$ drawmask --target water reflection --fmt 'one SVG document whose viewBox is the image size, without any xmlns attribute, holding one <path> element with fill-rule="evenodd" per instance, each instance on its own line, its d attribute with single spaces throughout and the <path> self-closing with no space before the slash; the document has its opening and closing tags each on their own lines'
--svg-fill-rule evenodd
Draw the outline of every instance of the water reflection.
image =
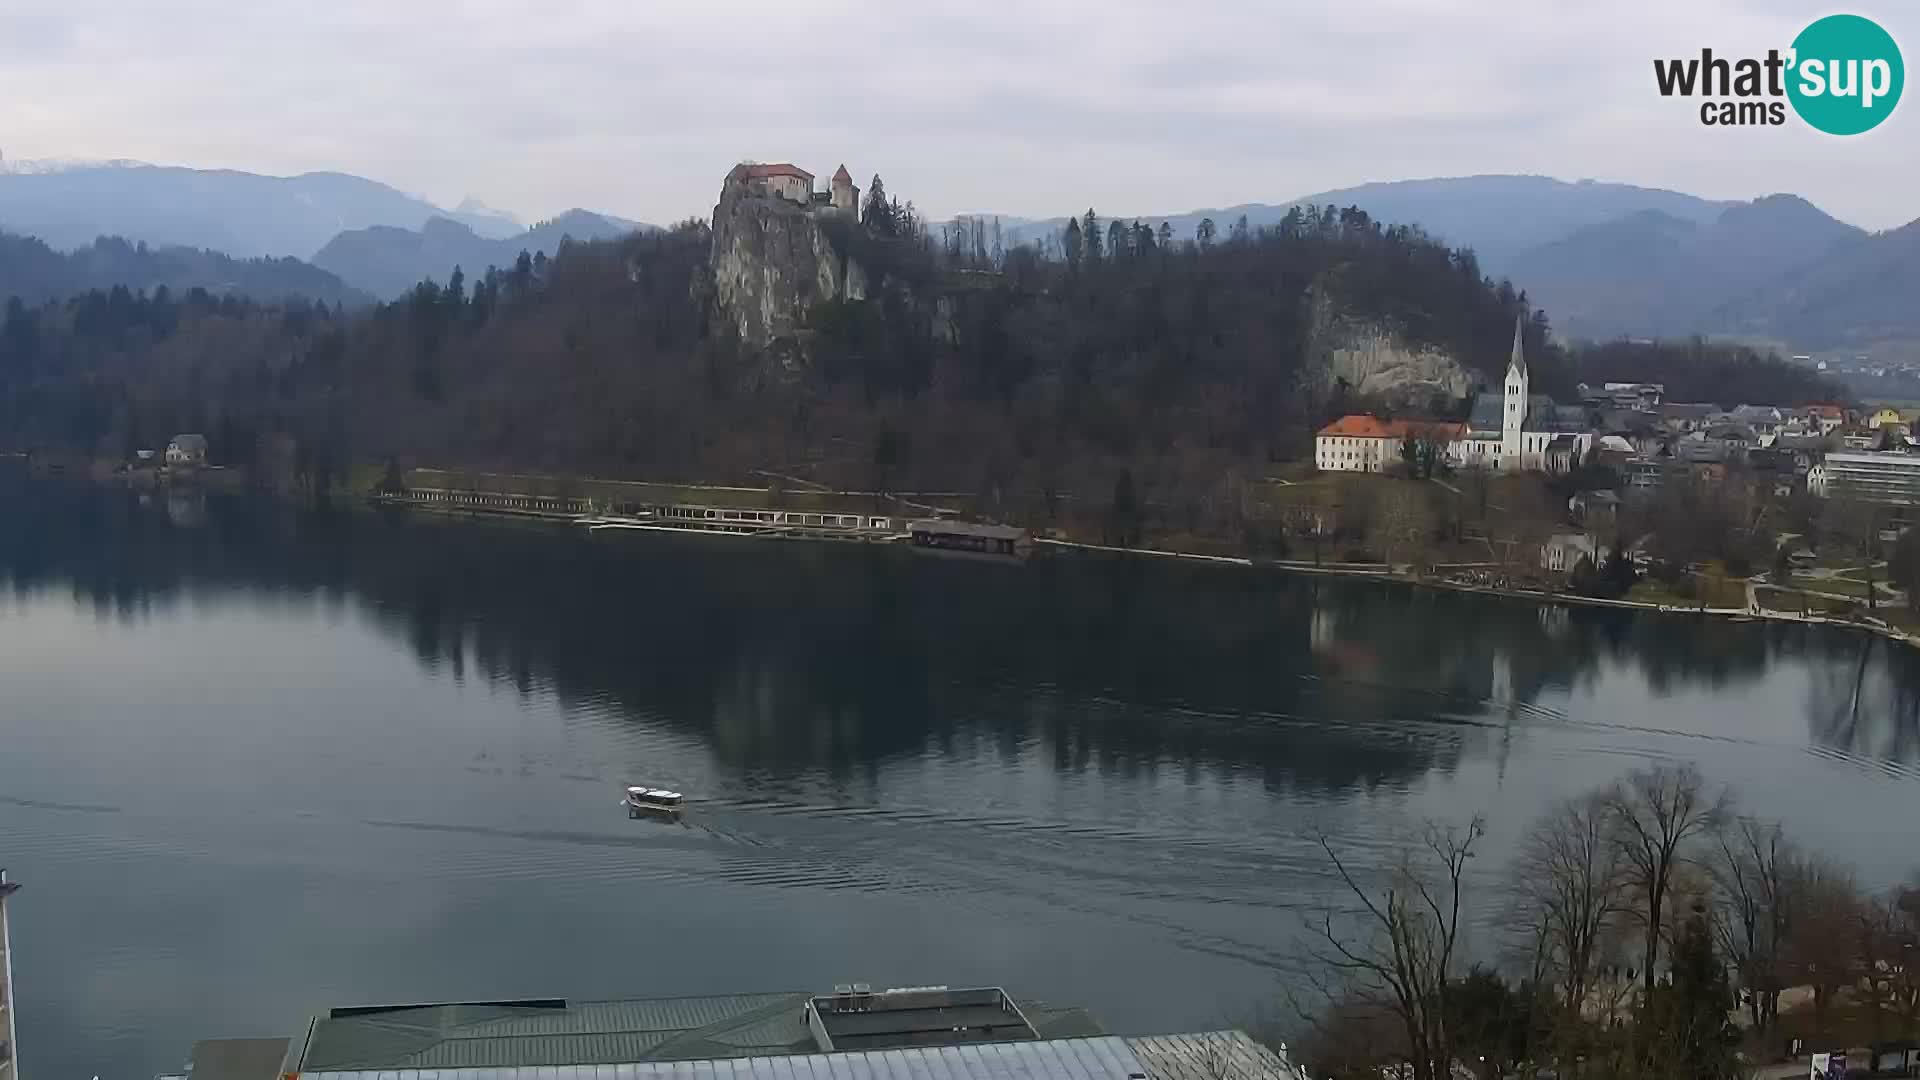
<svg viewBox="0 0 1920 1080">
<path fill-rule="evenodd" d="M 1129 772 L 1164 760 L 1253 772 L 1272 785 L 1320 792 L 1404 785 L 1422 773 L 1455 770 L 1464 755 L 1497 754 L 1512 722 L 1562 719 L 1556 705 L 1617 669 L 1633 670 L 1654 696 L 1755 687 L 1782 664 L 1807 670 L 1807 689 L 1771 707 L 1804 712 L 1809 740 L 1836 752 L 1909 765 L 1920 763 L 1920 654 L 1857 633 L 1536 605 L 1387 585 L 1118 560 L 1054 559 L 1014 568 L 916 558 L 904 551 L 731 543 L 703 538 L 592 538 L 553 527 L 467 524 L 399 514 L 304 510 L 248 498 L 170 497 L 153 504 L 111 493 L 67 488 L 0 493 L 0 578 L 17 591 L 64 589 L 104 617 L 134 621 L 183 602 L 354 604 L 407 645 L 429 671 L 617 707 L 699 738 L 730 769 L 777 776 L 817 770 L 842 779 L 967 739 L 1012 756 L 1037 743 L 1057 769 Z"/>
</svg>

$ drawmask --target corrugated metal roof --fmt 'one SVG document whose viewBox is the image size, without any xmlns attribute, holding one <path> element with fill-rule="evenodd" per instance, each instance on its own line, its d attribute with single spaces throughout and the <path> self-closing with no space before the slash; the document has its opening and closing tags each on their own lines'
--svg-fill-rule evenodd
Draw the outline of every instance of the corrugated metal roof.
<svg viewBox="0 0 1920 1080">
<path fill-rule="evenodd" d="M 1146 1070 L 1149 1080 L 1308 1080 L 1305 1073 L 1294 1066 L 1285 1058 L 1238 1031 L 1217 1031 L 1191 1034 L 1130 1038 L 1126 1041 Z"/>
<path fill-rule="evenodd" d="M 190 1080 L 278 1080 L 285 1063 L 290 1043 L 289 1038 L 226 1039 L 206 1040 L 195 1044 L 191 1055 Z"/>
<path fill-rule="evenodd" d="M 801 1015 L 806 993 L 769 993 L 568 1003 L 560 1008 L 474 1004 L 428 1005 L 323 1017 L 315 1021 L 300 1063 L 303 1071 L 628 1063 L 646 1058 L 709 1058 L 751 1053 L 775 1053 L 811 1049 L 811 1038 Z"/>
<path fill-rule="evenodd" d="M 377 1071 L 304 1071 L 304 1080 L 1143 1080 L 1160 1080 L 1143 1065 L 1125 1039 L 1110 1037 L 900 1049 L 861 1052 L 670 1062 L 616 1064 L 383 1070 Z M 1164 1080 L 1203 1080 L 1169 1073 Z"/>
</svg>

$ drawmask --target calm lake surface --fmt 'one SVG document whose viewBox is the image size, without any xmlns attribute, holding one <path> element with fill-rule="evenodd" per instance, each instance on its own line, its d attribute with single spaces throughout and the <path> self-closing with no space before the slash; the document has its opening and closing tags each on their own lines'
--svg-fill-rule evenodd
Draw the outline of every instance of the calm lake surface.
<svg viewBox="0 0 1920 1080">
<path fill-rule="evenodd" d="M 1516 835 L 1545 806 L 1650 761 L 1687 758 L 1810 845 L 1853 861 L 1871 884 L 1903 877 L 1920 858 L 1920 654 L 1851 632 L 1562 609 L 1393 586 L 1207 567 L 1061 558 L 1008 567 L 879 549 L 636 534 L 592 538 L 563 528 L 294 509 L 274 503 L 35 488 L 0 480 L 0 862 L 25 886 L 12 905 L 21 1061 L 37 1077 L 141 1078 L 177 1066 L 200 1037 L 296 1034 L 309 1014 L 339 1004 L 543 995 L 583 998 L 830 987 L 834 982 L 986 984 L 1092 1011 L 1110 1030 L 1132 1034 L 1244 1022 L 1275 1003 L 1297 918 L 1328 894 L 1302 830 L 1330 823 L 1364 862 L 1384 860 L 1396 835 L 1419 820 L 1488 814 L 1492 830 L 1475 885 L 1491 892 Z M 682 825 L 629 820 L 616 803 L 625 782 L 669 784 L 698 798 Z"/>
</svg>

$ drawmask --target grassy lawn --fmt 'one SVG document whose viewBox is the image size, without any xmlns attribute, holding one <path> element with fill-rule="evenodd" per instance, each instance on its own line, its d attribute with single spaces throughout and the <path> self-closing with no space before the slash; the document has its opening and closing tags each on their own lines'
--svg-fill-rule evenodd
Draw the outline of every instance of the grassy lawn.
<svg viewBox="0 0 1920 1080">
<path fill-rule="evenodd" d="M 1697 608 L 1701 602 L 1695 597 L 1683 596 L 1671 590 L 1661 583 L 1649 580 L 1644 580 L 1635 584 L 1625 598 L 1629 601 L 1678 607 Z"/>
<path fill-rule="evenodd" d="M 1806 611 L 1806 598 L 1799 592 L 1774 586 L 1760 586 L 1756 591 L 1758 598 L 1764 607 L 1774 610 L 1801 614 Z"/>
<path fill-rule="evenodd" d="M 1685 595 L 1657 581 L 1643 580 L 1637 583 L 1625 598 L 1632 601 L 1695 609 L 1702 607 L 1744 609 L 1748 606 L 1745 581 L 1712 576 L 1695 575 L 1690 580 L 1692 595 Z"/>
<path fill-rule="evenodd" d="M 1818 596 L 1807 596 L 1806 601 L 1807 613 L 1832 617 L 1851 618 L 1855 613 L 1863 610 L 1863 604 L 1846 601 L 1840 601 Z"/>
<path fill-rule="evenodd" d="M 1902 604 L 1882 604 L 1876 612 L 1891 625 L 1909 634 L 1920 633 L 1920 616 Z"/>
</svg>

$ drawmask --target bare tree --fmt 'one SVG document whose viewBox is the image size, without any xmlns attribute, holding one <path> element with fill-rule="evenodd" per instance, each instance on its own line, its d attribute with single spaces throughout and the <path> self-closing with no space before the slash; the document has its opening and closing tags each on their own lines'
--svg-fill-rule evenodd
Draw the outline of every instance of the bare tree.
<svg viewBox="0 0 1920 1080">
<path fill-rule="evenodd" d="M 1612 834 L 1625 866 L 1635 901 L 1634 914 L 1643 931 L 1642 987 L 1648 995 L 1653 990 L 1669 893 L 1674 883 L 1675 871 L 1688 857 L 1691 841 L 1717 828 L 1727 809 L 1725 795 L 1710 795 L 1698 769 L 1691 764 L 1661 765 L 1633 772 L 1605 795 Z"/>
<path fill-rule="evenodd" d="M 1405 551 L 1400 545 L 1404 543 L 1410 544 L 1421 539 L 1432 528 L 1427 508 L 1418 491 L 1405 483 L 1397 483 L 1379 501 L 1378 513 L 1373 516 L 1372 524 L 1378 539 L 1383 561 L 1393 564 L 1395 551 Z"/>
<path fill-rule="evenodd" d="M 1920 886 L 1896 886 L 1874 897 L 1863 906 L 1861 957 L 1862 980 L 1872 1012 L 1875 1037 L 1911 1031 L 1920 1021 Z"/>
<path fill-rule="evenodd" d="M 1712 869 L 1716 898 L 1714 927 L 1722 950 L 1737 971 L 1754 1032 L 1765 1036 L 1777 1018 L 1779 998 L 1785 984 L 1784 952 L 1792 930 L 1793 903 L 1791 885 L 1797 853 L 1779 826 L 1742 816 L 1720 833 Z"/>
<path fill-rule="evenodd" d="M 1329 907 L 1310 926 L 1312 941 L 1305 950 L 1305 976 L 1330 1009 L 1392 1016 L 1402 1033 L 1410 1080 L 1445 1080 L 1450 1076 L 1454 1039 L 1445 1018 L 1444 997 L 1459 955 L 1464 870 L 1485 830 L 1484 819 L 1477 817 L 1464 827 L 1428 823 L 1418 842 L 1406 845 L 1379 885 L 1362 881 L 1324 832 L 1314 837 L 1351 901 L 1339 908 Z"/>
<path fill-rule="evenodd" d="M 1785 950 L 1785 971 L 1792 984 L 1811 987 L 1816 1027 L 1824 1030 L 1829 1011 L 1840 990 L 1856 982 L 1860 968 L 1859 953 L 1864 898 L 1852 874 L 1829 859 L 1813 855 L 1793 862 L 1789 887 L 1795 903 L 1795 922 Z"/>
<path fill-rule="evenodd" d="M 1512 869 L 1518 922 L 1532 934 L 1537 977 L 1552 980 L 1562 1004 L 1577 1017 L 1587 1000 L 1589 988 L 1602 954 L 1604 939 L 1628 905 L 1626 865 L 1613 835 L 1610 805 L 1598 794 L 1566 800 L 1540 818 L 1522 841 Z"/>
</svg>

